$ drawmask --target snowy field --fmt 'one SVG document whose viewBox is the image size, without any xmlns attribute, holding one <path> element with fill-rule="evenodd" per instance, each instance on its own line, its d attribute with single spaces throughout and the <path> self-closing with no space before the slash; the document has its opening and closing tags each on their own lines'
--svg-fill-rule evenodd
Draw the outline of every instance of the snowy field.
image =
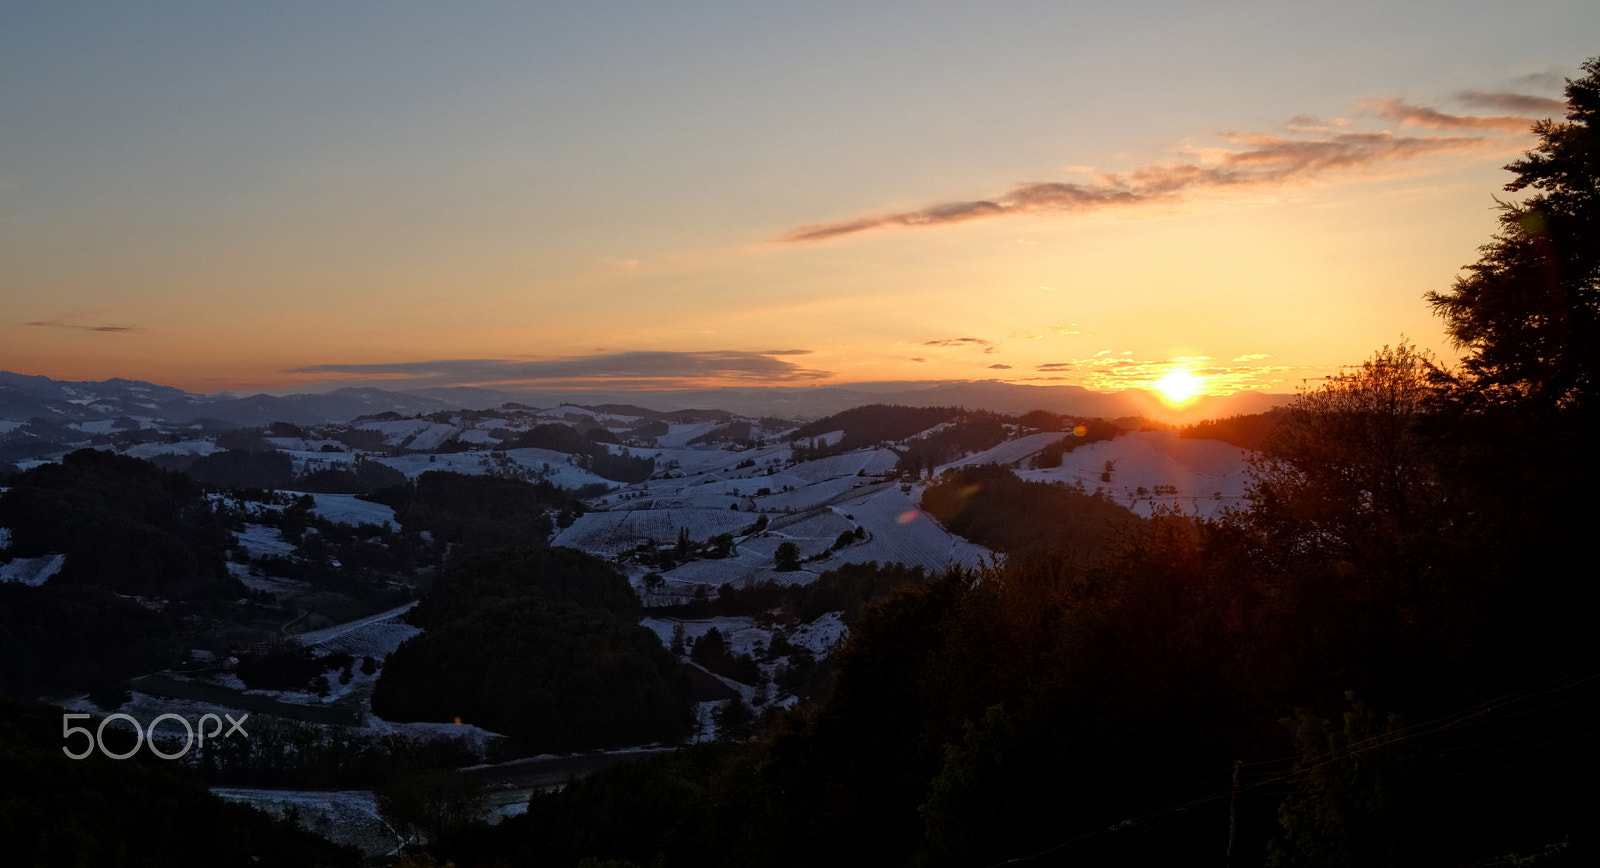
<svg viewBox="0 0 1600 868">
<path fill-rule="evenodd" d="M 944 465 L 944 468 L 971 465 L 995 464 L 1008 465 L 1018 461 L 1025 462 L 1047 446 L 1070 435 L 1064 432 L 1049 432 L 1029 435 L 1002 443 L 988 450 L 970 455 Z"/>
<path fill-rule="evenodd" d="M 252 573 L 250 567 L 229 561 L 226 565 L 230 575 L 236 578 L 250 590 L 266 592 L 280 598 L 292 597 L 309 591 L 311 586 L 308 582 L 281 577 Z"/>
<path fill-rule="evenodd" d="M 555 485 L 571 489 L 581 488 L 586 485 L 597 484 L 613 487 L 621 485 L 568 462 L 571 456 L 557 451 L 532 448 L 518 448 L 505 451 L 508 459 L 516 465 Z"/>
<path fill-rule="evenodd" d="M 818 481 L 811 481 L 781 473 L 771 478 L 774 493 L 757 499 L 757 503 L 763 508 L 780 511 L 803 511 L 823 506 L 855 490 L 875 483 L 875 480 L 849 475 Z M 782 491 L 784 485 L 793 486 L 793 491 Z"/>
<path fill-rule="evenodd" d="M 723 584 L 740 585 L 780 575 L 773 571 L 774 562 L 770 551 L 764 555 L 741 544 L 736 549 L 734 555 L 727 558 L 698 560 L 681 565 L 664 575 L 667 581 L 666 590 L 677 602 L 691 596 L 697 586 L 718 587 Z"/>
<path fill-rule="evenodd" d="M 417 604 L 413 602 L 384 612 L 333 627 L 297 634 L 294 638 L 299 644 L 315 649 L 319 654 L 342 653 L 354 656 L 387 657 L 404 641 L 422 632 L 420 628 L 405 623 L 399 618 Z"/>
<path fill-rule="evenodd" d="M 758 661 L 758 667 L 770 681 L 780 667 L 788 664 L 790 658 L 786 654 L 767 662 L 760 662 L 771 646 L 775 633 L 782 631 L 791 645 L 808 649 L 818 660 L 832 653 L 849 633 L 838 612 L 824 614 L 808 624 L 800 624 L 792 630 L 759 626 L 752 617 L 722 616 L 700 619 L 644 618 L 640 624 L 654 632 L 663 644 L 670 647 L 674 630 L 681 627 L 687 644 L 691 645 L 714 628 L 720 632 L 733 655 L 750 655 Z M 754 705 L 763 697 L 770 703 L 789 706 L 795 699 L 770 686 L 764 690 L 709 672 L 707 673 L 740 695 L 746 702 Z M 712 713 L 726 702 L 700 702 L 697 712 L 701 717 L 695 740 L 717 737 Z"/>
<path fill-rule="evenodd" d="M 292 809 L 298 814 L 301 827 L 338 843 L 355 847 L 369 858 L 386 856 L 397 852 L 405 842 L 380 816 L 374 794 L 365 790 L 323 791 L 225 787 L 214 787 L 211 792 L 222 798 L 251 805 L 272 815 L 282 817 Z"/>
<path fill-rule="evenodd" d="M 390 456 L 373 459 L 402 473 L 410 480 L 432 470 L 450 471 L 465 474 L 482 475 L 491 472 L 495 466 L 486 452 L 467 451 L 468 452 Z"/>
<path fill-rule="evenodd" d="M 245 529 L 234 534 L 239 546 L 243 547 L 252 559 L 275 555 L 287 557 L 294 552 L 295 546 L 282 538 L 281 532 L 278 528 L 257 524 L 246 524 Z"/>
<path fill-rule="evenodd" d="M 7 563 L 0 564 L 0 582 L 14 582 L 31 586 L 39 586 L 58 573 L 64 564 L 65 554 L 52 554 L 30 558 L 13 558 Z"/>
<path fill-rule="evenodd" d="M 586 513 L 556 536 L 551 545 L 574 547 L 594 554 L 613 555 L 633 550 L 640 541 L 650 539 L 663 544 L 675 542 L 681 529 L 686 528 L 692 540 L 703 541 L 723 533 L 734 533 L 756 521 L 756 515 L 724 508 L 718 509 L 661 509 L 597 512 Z"/>
<path fill-rule="evenodd" d="M 813 483 L 844 476 L 857 476 L 861 474 L 882 474 L 892 472 L 899 459 L 893 451 L 886 449 L 877 449 L 852 452 L 805 462 L 790 468 L 785 472 L 788 476 L 806 483 Z"/>
<path fill-rule="evenodd" d="M 129 447 L 122 453 L 135 458 L 147 459 L 157 455 L 189 455 L 202 456 L 211 454 L 222 450 L 209 440 L 194 439 L 181 441 L 174 443 L 141 443 Z"/>
<path fill-rule="evenodd" d="M 1175 508 L 1184 514 L 1214 517 L 1226 507 L 1242 508 L 1248 481 L 1248 451 L 1221 441 L 1182 438 L 1171 432 L 1133 432 L 1109 441 L 1095 442 L 1065 454 L 1059 468 L 1017 470 L 1019 477 L 1034 481 L 1080 482 L 1089 493 L 1102 488 L 1120 504 L 1147 518 L 1158 508 Z M 1174 486 L 1176 494 L 1155 495 L 1157 486 Z M 1109 463 L 1111 482 L 1101 480 Z M 1137 490 L 1142 487 L 1147 491 L 1142 496 Z"/>
<path fill-rule="evenodd" d="M 657 442 L 663 447 L 679 447 L 686 446 L 688 441 L 708 433 L 724 424 L 718 420 L 691 423 L 670 423 L 668 433 L 657 438 Z"/>
<path fill-rule="evenodd" d="M 392 507 L 358 499 L 356 495 L 344 494 L 324 494 L 319 493 L 310 495 L 316 500 L 312 512 L 333 522 L 354 525 L 367 524 L 392 527 L 396 525 L 395 513 Z"/>
</svg>

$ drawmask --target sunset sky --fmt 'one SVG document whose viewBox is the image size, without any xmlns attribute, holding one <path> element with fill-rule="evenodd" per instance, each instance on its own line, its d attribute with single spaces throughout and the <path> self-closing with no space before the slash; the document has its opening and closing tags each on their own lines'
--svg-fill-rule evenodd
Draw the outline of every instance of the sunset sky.
<svg viewBox="0 0 1600 868">
<path fill-rule="evenodd" d="M 801 386 L 863 381 L 992 379 L 1108 389 L 1146 385 L 1187 364 L 1208 391 L 1289 390 L 1402 337 L 1452 357 L 1422 293 L 1445 289 L 1491 235 L 1507 162 L 1531 144 L 1530 119 L 1559 116 L 1562 79 L 1600 51 L 1600 2 L 1499 2 L 782 3 L 744 0 L 724 3 L 512 3 L 0 4 L 0 369 L 65 379 L 138 378 L 210 393 L 378 379 L 385 385 Z"/>
</svg>

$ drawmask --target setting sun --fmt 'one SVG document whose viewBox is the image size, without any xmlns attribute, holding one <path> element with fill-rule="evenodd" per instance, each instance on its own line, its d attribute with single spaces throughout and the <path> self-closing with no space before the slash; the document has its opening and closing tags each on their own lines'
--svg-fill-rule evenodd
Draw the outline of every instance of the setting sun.
<svg viewBox="0 0 1600 868">
<path fill-rule="evenodd" d="M 1154 384 L 1154 388 L 1168 403 L 1176 405 L 1187 403 L 1199 394 L 1203 380 L 1187 368 L 1177 368 L 1168 373 Z"/>
</svg>

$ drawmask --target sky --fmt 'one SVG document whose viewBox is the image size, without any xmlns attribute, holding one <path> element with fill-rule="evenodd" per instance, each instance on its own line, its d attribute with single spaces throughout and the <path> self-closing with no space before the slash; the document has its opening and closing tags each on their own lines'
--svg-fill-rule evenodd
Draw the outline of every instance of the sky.
<svg viewBox="0 0 1600 868">
<path fill-rule="evenodd" d="M 1600 5 L 1591 0 L 1506 2 L 861 2 L 64 4 L 0 1 L 0 369 L 70 380 L 142 379 L 202 392 L 327 388 L 331 385 L 668 388 L 986 379 L 1109 390 L 1148 386 L 1178 370 L 1192 371 L 1204 392 L 1291 391 L 1406 338 L 1449 361 L 1456 355 L 1422 295 L 1447 288 L 1493 234 L 1508 162 L 1533 144 L 1532 120 L 1561 116 L 1562 82 L 1600 49 Z"/>
</svg>

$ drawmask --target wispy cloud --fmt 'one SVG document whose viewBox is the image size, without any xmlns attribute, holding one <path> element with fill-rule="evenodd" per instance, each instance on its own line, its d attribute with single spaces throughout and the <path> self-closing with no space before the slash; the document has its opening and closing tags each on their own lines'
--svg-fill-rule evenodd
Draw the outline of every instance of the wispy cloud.
<svg viewBox="0 0 1600 868">
<path fill-rule="evenodd" d="M 1568 105 L 1563 99 L 1537 96 L 1517 93 L 1473 91 L 1457 92 L 1456 97 L 1466 104 L 1488 108 L 1530 114 L 1562 115 L 1567 111 Z"/>
<path fill-rule="evenodd" d="M 1487 130 L 1520 131 L 1529 129 L 1534 122 L 1534 118 L 1517 115 L 1500 115 L 1486 116 L 1449 114 L 1429 107 L 1413 105 L 1401 99 L 1383 98 L 1366 100 L 1358 105 L 1358 110 L 1404 124 L 1434 129 L 1455 130 Z"/>
<path fill-rule="evenodd" d="M 1567 79 L 1561 72 L 1553 70 L 1542 71 L 1516 76 L 1513 80 L 1519 84 L 1537 88 L 1556 89 L 1561 88 Z"/>
<path fill-rule="evenodd" d="M 1001 370 L 1010 370 L 1014 366 L 1001 363 L 996 363 L 988 366 L 990 369 Z"/>
<path fill-rule="evenodd" d="M 540 360 L 500 359 L 455 359 L 397 363 L 314 365 L 293 370 L 300 374 L 337 374 L 400 379 L 412 386 L 470 385 L 479 386 L 530 386 L 559 387 L 603 384 L 645 388 L 674 388 L 714 383 L 779 384 L 831 378 L 832 372 L 808 368 L 782 357 L 810 354 L 809 350 L 786 349 L 761 352 L 737 351 L 669 352 L 642 351 Z"/>
<path fill-rule="evenodd" d="M 985 354 L 993 354 L 996 350 L 996 346 L 990 341 L 973 337 L 962 337 L 947 339 L 926 341 L 923 345 L 934 347 L 982 347 Z"/>
<path fill-rule="evenodd" d="M 1045 363 L 1035 367 L 1036 370 L 1053 372 L 1069 370 L 1073 367 L 1073 363 Z"/>
<path fill-rule="evenodd" d="M 35 321 L 24 324 L 31 327 L 59 328 L 64 329 L 86 331 L 100 333 L 125 333 L 137 331 L 137 327 L 116 325 L 84 325 L 52 320 L 46 321 Z"/>
<path fill-rule="evenodd" d="M 1017 214 L 1082 212 L 1181 200 L 1187 195 L 1208 189 L 1264 187 L 1302 183 L 1335 174 L 1383 171 L 1392 164 L 1437 154 L 1468 151 L 1500 146 L 1502 137 L 1454 134 L 1404 135 L 1388 130 L 1365 132 L 1346 130 L 1344 120 L 1322 121 L 1304 114 L 1288 123 L 1294 137 L 1262 133 L 1224 133 L 1225 146 L 1183 149 L 1178 160 L 1148 164 L 1126 172 L 1091 172 L 1093 179 L 1085 182 L 1032 182 L 1018 184 L 1006 193 L 985 199 L 948 201 L 909 211 L 883 213 L 796 227 L 773 240 L 779 243 L 819 242 L 881 229 L 931 227 Z M 1532 118 L 1508 115 L 1454 115 L 1395 99 L 1366 100 L 1360 107 L 1368 114 L 1405 124 L 1439 130 L 1498 134 L 1528 131 Z"/>
<path fill-rule="evenodd" d="M 1319 132 L 1323 133 L 1330 132 L 1347 125 L 1348 121 L 1342 118 L 1334 118 L 1325 121 L 1311 115 L 1297 115 L 1288 121 L 1286 128 L 1295 132 Z"/>
</svg>

